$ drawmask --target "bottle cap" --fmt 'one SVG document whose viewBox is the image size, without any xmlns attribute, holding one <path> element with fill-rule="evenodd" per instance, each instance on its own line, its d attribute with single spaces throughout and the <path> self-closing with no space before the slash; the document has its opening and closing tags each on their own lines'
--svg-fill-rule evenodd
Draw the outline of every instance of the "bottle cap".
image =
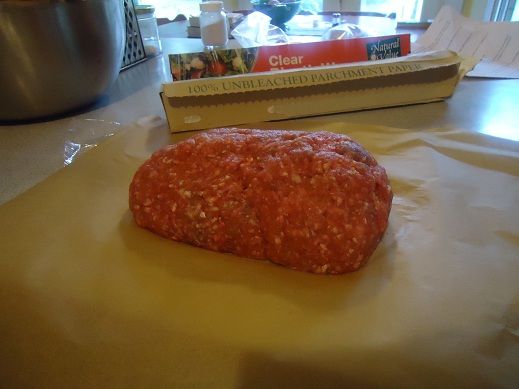
<svg viewBox="0 0 519 389">
<path fill-rule="evenodd" d="M 155 7 L 152 5 L 136 5 L 135 8 L 135 13 L 138 15 L 142 15 L 151 14 L 155 12 Z"/>
<path fill-rule="evenodd" d="M 200 3 L 200 10 L 204 12 L 217 12 L 222 10 L 223 8 L 223 1 L 208 1 Z"/>
</svg>

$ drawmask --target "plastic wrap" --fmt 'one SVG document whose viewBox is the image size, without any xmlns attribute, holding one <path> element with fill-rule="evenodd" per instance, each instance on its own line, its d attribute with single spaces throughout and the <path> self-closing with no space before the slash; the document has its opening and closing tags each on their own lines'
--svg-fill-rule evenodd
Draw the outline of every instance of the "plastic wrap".
<svg viewBox="0 0 519 389">
<path fill-rule="evenodd" d="M 323 34 L 321 39 L 325 40 L 342 39 L 348 39 L 360 37 L 381 36 L 392 35 L 396 33 L 396 20 L 388 18 L 379 17 L 376 23 L 367 24 L 366 22 L 357 24 L 351 23 L 342 23 L 330 28 Z"/>
<path fill-rule="evenodd" d="M 232 36 L 238 41 L 241 47 L 245 48 L 278 44 L 288 43 L 288 38 L 284 31 L 280 28 L 269 23 L 272 19 L 268 16 L 260 12 L 253 12 L 245 17 L 243 21 L 234 28 L 231 32 Z"/>
<path fill-rule="evenodd" d="M 67 139 L 64 140 L 64 153 L 63 157 L 65 166 L 70 165 L 75 159 L 77 157 L 86 151 L 95 147 L 103 141 L 112 136 L 119 130 L 120 123 L 94 119 L 74 119 L 67 131 Z"/>
<path fill-rule="evenodd" d="M 349 39 L 357 37 L 365 37 L 370 36 L 370 33 L 360 28 L 357 25 L 346 23 L 332 27 L 323 34 L 322 38 L 323 40 L 344 39 Z"/>
</svg>

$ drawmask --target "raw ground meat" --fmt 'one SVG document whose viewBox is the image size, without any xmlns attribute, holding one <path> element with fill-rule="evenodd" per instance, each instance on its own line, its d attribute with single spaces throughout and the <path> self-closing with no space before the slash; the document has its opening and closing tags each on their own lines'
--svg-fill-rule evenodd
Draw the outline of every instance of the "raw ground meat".
<svg viewBox="0 0 519 389">
<path fill-rule="evenodd" d="M 137 170 L 130 187 L 129 204 L 137 224 L 167 238 L 216 251 L 232 253 L 249 258 L 264 259 L 298 270 L 316 273 L 343 273 L 357 270 L 367 262 L 386 230 L 392 199 L 392 191 L 385 171 L 365 149 L 347 136 L 323 131 L 319 132 L 285 131 L 229 128 L 210 130 L 159 150 Z"/>
</svg>

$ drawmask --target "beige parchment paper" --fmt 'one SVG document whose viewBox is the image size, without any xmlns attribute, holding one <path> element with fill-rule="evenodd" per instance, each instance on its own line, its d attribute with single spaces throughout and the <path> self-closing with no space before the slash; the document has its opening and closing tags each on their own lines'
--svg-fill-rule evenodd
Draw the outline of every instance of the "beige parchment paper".
<svg viewBox="0 0 519 389">
<path fill-rule="evenodd" d="M 519 144 L 451 128 L 418 132 L 404 129 L 301 120 L 264 125 L 272 128 L 325 129 L 349 134 L 372 152 L 389 173 L 395 194 L 388 232 L 366 267 L 355 273 L 339 276 L 320 276 L 292 271 L 269 263 L 216 253 L 163 239 L 135 226 L 127 206 L 127 189 L 135 170 L 153 150 L 190 134 L 170 134 L 164 121 L 156 126 L 134 124 L 29 191 L 0 208 L 0 380 L 3 387 L 73 388 L 160 387 L 260 388 L 353 387 L 517 387 L 519 376 Z"/>
</svg>

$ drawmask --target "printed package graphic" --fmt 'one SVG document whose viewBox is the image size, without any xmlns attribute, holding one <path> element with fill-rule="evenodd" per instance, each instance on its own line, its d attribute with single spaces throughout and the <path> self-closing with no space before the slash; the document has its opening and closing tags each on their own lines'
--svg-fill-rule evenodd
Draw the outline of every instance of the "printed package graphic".
<svg viewBox="0 0 519 389">
<path fill-rule="evenodd" d="M 326 41 L 245 48 L 210 50 L 204 52 L 169 55 L 170 66 L 173 80 L 183 80 L 226 76 L 242 74 L 289 69 L 331 65 L 365 61 L 370 61 L 407 56 L 410 52 L 410 34 L 399 34 L 379 37 L 368 37 Z"/>
</svg>

